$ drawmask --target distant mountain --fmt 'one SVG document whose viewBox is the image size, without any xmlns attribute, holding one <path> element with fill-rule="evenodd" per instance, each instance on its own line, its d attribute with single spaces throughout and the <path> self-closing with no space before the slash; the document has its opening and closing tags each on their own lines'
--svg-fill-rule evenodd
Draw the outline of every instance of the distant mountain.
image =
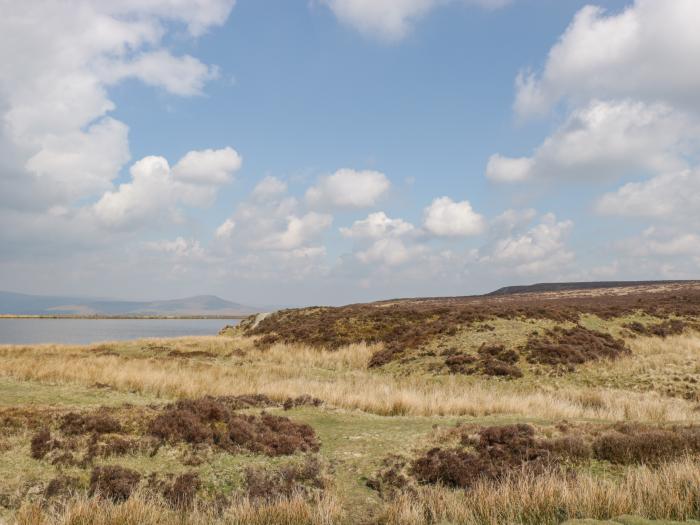
<svg viewBox="0 0 700 525">
<path fill-rule="evenodd" d="M 78 315 L 133 316 L 146 315 L 169 316 L 192 315 L 214 315 L 218 316 L 233 315 L 245 315 L 262 311 L 262 308 L 245 305 L 225 300 L 213 295 L 204 295 L 172 300 L 152 301 L 129 301 L 102 299 L 91 299 L 61 296 L 42 296 L 0 291 L 0 314 L 31 315 Z"/>
<path fill-rule="evenodd" d="M 508 295 L 524 293 L 531 293 L 554 292 L 574 290 L 581 290 L 607 288 L 634 287 L 639 286 L 673 284 L 689 282 L 694 282 L 692 281 L 671 280 L 667 281 L 656 280 L 658 281 L 613 281 L 589 282 L 541 283 L 530 285 L 504 287 L 487 294 L 488 296 L 503 295 Z"/>
</svg>

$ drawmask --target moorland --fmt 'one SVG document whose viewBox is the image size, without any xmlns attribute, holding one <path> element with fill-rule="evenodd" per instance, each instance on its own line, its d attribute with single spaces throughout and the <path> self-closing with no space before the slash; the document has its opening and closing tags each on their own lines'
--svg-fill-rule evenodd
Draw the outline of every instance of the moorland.
<svg viewBox="0 0 700 525">
<path fill-rule="evenodd" d="M 312 307 L 254 315 L 212 337 L 124 341 L 85 345 L 0 346 L 0 522 L 28 524 L 335 524 L 478 524 L 689 523 L 700 518 L 700 282 L 668 283 L 526 290 L 474 297 L 405 299 L 339 307 Z"/>
</svg>

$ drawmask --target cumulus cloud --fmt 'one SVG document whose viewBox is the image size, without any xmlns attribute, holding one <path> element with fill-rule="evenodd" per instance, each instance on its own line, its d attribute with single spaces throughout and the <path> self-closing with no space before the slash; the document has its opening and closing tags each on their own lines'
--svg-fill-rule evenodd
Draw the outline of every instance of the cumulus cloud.
<svg viewBox="0 0 700 525">
<path fill-rule="evenodd" d="M 86 194 L 95 194 L 109 189 L 111 180 L 119 170 L 130 158 L 128 142 L 128 126 L 112 118 L 105 117 L 83 130 L 73 130 L 63 133 L 47 135 L 42 141 L 42 148 L 25 162 L 26 169 L 35 176 L 38 184 L 45 180 L 69 201 L 79 198 Z"/>
<path fill-rule="evenodd" d="M 507 4 L 511 0 L 366 0 L 320 0 L 331 9 L 338 19 L 363 33 L 373 35 L 388 41 L 397 41 L 406 36 L 414 22 L 424 16 L 433 9 L 444 4 L 453 3 L 469 4 L 487 8 L 496 8 Z"/>
<path fill-rule="evenodd" d="M 286 219 L 286 227 L 281 231 L 272 233 L 256 242 L 255 246 L 266 249 L 287 251 L 298 249 L 316 237 L 330 226 L 332 222 L 332 215 L 309 212 L 302 216 L 290 215 Z"/>
<path fill-rule="evenodd" d="M 599 213 L 610 215 L 633 216 L 657 218 L 683 223 L 697 223 L 700 219 L 700 168 L 673 173 L 662 174 L 643 182 L 628 183 L 616 191 L 603 195 L 598 202 L 596 208 Z"/>
<path fill-rule="evenodd" d="M 316 186 L 309 188 L 306 193 L 306 199 L 310 206 L 318 208 L 362 208 L 375 205 L 378 201 L 389 189 L 390 183 L 387 177 L 381 172 L 368 170 L 360 171 L 349 169 L 341 169 L 331 175 L 322 177 Z"/>
<path fill-rule="evenodd" d="M 504 237 L 497 239 L 489 251 L 481 257 L 481 262 L 507 268 L 521 275 L 536 274 L 545 274 L 551 271 L 553 275 L 561 271 L 563 267 L 571 263 L 574 259 L 574 253 L 567 249 L 564 242 L 567 235 L 573 227 L 573 222 L 569 220 L 558 222 L 554 214 L 549 213 L 543 216 L 538 224 L 521 233 L 514 232 Z"/>
<path fill-rule="evenodd" d="M 240 169 L 242 165 L 242 158 L 232 147 L 216 150 L 209 149 L 205 150 L 188 152 L 173 168 L 173 175 L 176 180 L 197 184 L 203 184 L 218 185 L 230 182 L 232 174 Z"/>
<path fill-rule="evenodd" d="M 416 231 L 415 227 L 411 224 L 399 218 L 395 219 L 391 219 L 383 212 L 370 213 L 365 219 L 355 221 L 351 227 L 346 227 L 340 228 L 341 234 L 346 237 L 359 239 L 366 238 L 372 238 L 397 237 L 413 233 Z"/>
<path fill-rule="evenodd" d="M 284 181 L 272 176 L 266 176 L 256 185 L 253 191 L 253 197 L 264 200 L 284 194 L 287 190 L 287 185 Z"/>
<path fill-rule="evenodd" d="M 165 50 L 159 50 L 151 52 L 146 52 L 127 60 L 116 61 L 103 59 L 102 63 L 95 68 L 101 80 L 108 84 L 113 84 L 128 78 L 135 78 L 151 86 L 163 88 L 169 92 L 181 96 L 192 96 L 201 94 L 206 83 L 218 77 L 218 69 L 214 66 L 207 66 L 194 57 L 187 55 L 177 57 Z"/>
<path fill-rule="evenodd" d="M 593 100 L 583 108 L 573 111 L 564 124 L 538 147 L 532 157 L 512 158 L 495 155 L 489 160 L 486 171 L 487 178 L 499 182 L 517 182 L 535 178 L 575 178 L 588 180 L 620 177 L 633 172 L 641 171 L 654 172 L 680 169 L 686 165 L 685 155 L 690 151 L 691 139 L 699 136 L 700 127 L 685 115 L 665 104 L 647 104 L 630 100 L 616 101 Z"/>
<path fill-rule="evenodd" d="M 655 101 L 662 100 L 675 105 L 697 107 L 700 102 L 700 74 L 695 58 L 700 52 L 700 36 L 695 23 L 700 17 L 700 3 L 694 0 L 637 0 L 620 13 L 608 13 L 602 8 L 590 5 L 581 9 L 558 42 L 550 51 L 543 70 L 539 73 L 523 72 L 518 76 L 515 109 L 522 116 L 541 114 L 563 99 L 576 102 L 594 97 L 632 97 L 636 99 Z"/>
<path fill-rule="evenodd" d="M 375 241 L 365 250 L 359 251 L 356 255 L 358 259 L 365 264 L 372 263 L 378 263 L 389 266 L 397 266 L 408 262 L 412 260 L 418 255 L 426 251 L 426 248 L 420 245 L 407 245 L 403 240 L 396 238 L 383 238 Z"/>
<path fill-rule="evenodd" d="M 215 231 L 215 235 L 217 239 L 229 239 L 232 235 L 235 229 L 236 225 L 235 221 L 229 218 L 224 221 Z"/>
<path fill-rule="evenodd" d="M 165 220 L 177 220 L 180 213 L 179 205 L 194 206 L 203 206 L 210 202 L 219 186 L 229 181 L 232 172 L 240 167 L 240 157 L 231 147 L 220 150 L 193 151 L 186 154 L 172 169 L 165 158 L 157 156 L 150 156 L 136 162 L 130 169 L 131 181 L 120 185 L 114 190 L 105 193 L 91 208 L 98 221 L 107 228 L 120 229 L 131 229 L 147 223 Z"/>
<path fill-rule="evenodd" d="M 477 235 L 483 232 L 485 228 L 485 221 L 483 217 L 474 211 L 471 205 L 468 201 L 455 202 L 450 197 L 441 197 L 435 199 L 424 211 L 424 228 L 433 235 L 449 237 Z"/>
<path fill-rule="evenodd" d="M 173 240 L 165 240 L 145 242 L 144 246 L 147 250 L 169 254 L 181 258 L 191 258 L 200 259 L 205 257 L 205 250 L 197 240 L 193 239 L 185 239 L 181 236 Z"/>
<path fill-rule="evenodd" d="M 533 173 L 534 159 L 529 157 L 508 157 L 498 154 L 494 154 L 489 159 L 487 164 L 486 173 L 487 178 L 496 182 L 519 182 L 530 179 Z"/>
<path fill-rule="evenodd" d="M 107 190 L 129 158 L 128 126 L 108 115 L 116 107 L 106 92 L 108 86 L 128 76 L 178 95 L 200 94 L 205 83 L 216 75 L 216 69 L 188 55 L 176 56 L 167 49 L 165 36 L 175 27 L 182 24 L 190 36 L 197 36 L 224 22 L 234 4 L 234 0 L 155 0 L 111 2 L 99 0 L 37 0 L 30 2 L 5 2 L 0 23 L 0 116 L 4 124 L 0 131 L 0 205 L 33 208 L 38 212 L 56 206 L 68 206 L 98 197 Z"/>
<path fill-rule="evenodd" d="M 217 229 L 216 236 L 219 240 L 226 241 L 225 246 L 254 251 L 296 252 L 300 256 L 303 249 L 312 247 L 322 233 L 330 227 L 333 219 L 331 215 L 302 209 L 297 199 L 286 194 L 286 185 L 274 177 L 266 177 L 253 189 L 250 198 L 240 203 L 232 216 Z"/>
<path fill-rule="evenodd" d="M 636 239 L 633 250 L 638 254 L 649 255 L 672 256 L 700 255 L 700 235 L 694 232 L 686 232 L 663 228 L 651 227 L 645 230 L 640 238 Z"/>
</svg>

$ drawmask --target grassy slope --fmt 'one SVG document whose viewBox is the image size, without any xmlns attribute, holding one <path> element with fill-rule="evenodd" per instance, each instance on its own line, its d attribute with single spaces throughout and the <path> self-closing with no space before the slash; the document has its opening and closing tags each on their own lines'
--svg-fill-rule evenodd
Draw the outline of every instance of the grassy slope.
<svg viewBox="0 0 700 525">
<path fill-rule="evenodd" d="M 580 317 L 581 325 L 627 339 L 634 353 L 614 363 L 598 362 L 582 365 L 573 373 L 558 373 L 521 361 L 525 377 L 512 381 L 475 375 L 456 378 L 445 369 L 441 349 L 455 346 L 465 353 L 475 353 L 481 344 L 497 342 L 513 349 L 523 345 L 533 330 L 543 331 L 556 325 L 571 326 L 570 322 L 545 319 L 492 319 L 437 337 L 378 370 L 366 370 L 367 360 L 377 347 L 359 345 L 333 354 L 288 344 L 262 350 L 236 332 L 232 337 L 126 342 L 90 347 L 0 347 L 0 415 L 11 411 L 46 412 L 90 409 L 98 406 L 149 405 L 182 396 L 263 392 L 280 401 L 287 395 L 311 394 L 326 400 L 324 407 L 303 407 L 284 412 L 279 407 L 269 410 L 312 425 L 322 443 L 321 453 L 333 476 L 335 489 L 347 511 L 346 523 L 356 523 L 379 512 L 383 502 L 365 484 L 389 453 L 410 455 L 426 448 L 440 429 L 462 422 L 488 425 L 527 421 L 545 427 L 565 419 L 576 422 L 607 422 L 624 419 L 664 422 L 696 420 L 697 399 L 690 399 L 699 376 L 700 338 L 691 333 L 666 339 L 632 337 L 622 326 L 635 320 L 650 325 L 663 319 L 634 311 L 608 320 L 591 314 Z M 201 466 L 183 466 L 187 447 L 167 446 L 152 457 L 143 453 L 103 461 L 133 468 L 143 473 L 179 473 L 193 468 L 201 473 L 205 492 L 230 491 L 240 487 L 244 468 L 251 464 L 276 465 L 290 460 L 245 454 L 233 455 L 215 451 L 205 452 Z M 42 488 L 60 469 L 29 457 L 30 429 L 0 432 L 0 515 L 10 516 L 20 499 L 41 499 Z M 75 466 L 62 471 L 80 478 L 86 486 L 88 472 Z M 446 397 L 459 395 L 478 400 L 460 405 Z M 610 523 L 641 524 L 647 521 L 622 517 Z M 387 396 L 386 403 L 373 398 Z"/>
</svg>

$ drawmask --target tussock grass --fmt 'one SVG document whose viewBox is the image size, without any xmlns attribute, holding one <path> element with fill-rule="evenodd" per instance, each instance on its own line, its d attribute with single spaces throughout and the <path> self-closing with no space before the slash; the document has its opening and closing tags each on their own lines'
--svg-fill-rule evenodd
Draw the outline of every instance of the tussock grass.
<svg viewBox="0 0 700 525">
<path fill-rule="evenodd" d="M 618 478 L 602 478 L 587 472 L 572 476 L 559 472 L 551 472 L 544 475 L 515 475 L 500 483 L 481 482 L 466 492 L 438 486 L 420 488 L 416 493 L 403 494 L 385 505 L 381 521 L 387 525 L 418 525 L 448 523 L 464 525 L 496 525 L 509 524 L 538 525 L 558 524 L 567 519 L 584 518 L 608 519 L 625 514 L 632 514 L 651 519 L 687 520 L 700 518 L 700 468 L 694 459 L 683 459 L 654 469 L 644 466 L 629 469 Z"/>
<path fill-rule="evenodd" d="M 342 510 L 335 497 L 327 495 L 311 501 L 296 497 L 269 502 L 261 502 L 243 498 L 236 500 L 219 513 L 212 507 L 200 506 L 186 513 L 170 509 L 161 498 L 143 493 L 137 493 L 120 505 L 99 497 L 88 497 L 84 495 L 77 495 L 62 505 L 50 508 L 34 503 L 27 503 L 21 507 L 12 523 L 18 525 L 224 525 L 331 525 L 339 522 L 342 515 Z"/>
<path fill-rule="evenodd" d="M 545 419 L 570 419 L 631 420 L 655 422 L 695 420 L 694 404 L 682 399 L 666 397 L 654 392 L 633 392 L 619 388 L 591 387 L 562 383 L 542 377 L 537 383 L 515 384 L 454 376 L 435 377 L 418 374 L 404 376 L 368 370 L 367 363 L 377 347 L 360 343 L 329 352 L 294 344 L 277 344 L 266 350 L 255 349 L 249 338 L 193 338 L 177 340 L 163 340 L 160 344 L 168 350 L 204 350 L 220 357 L 191 359 L 169 357 L 148 350 L 144 343 L 102 345 L 100 352 L 91 347 L 38 346 L 32 347 L 0 346 L 0 375 L 24 380 L 85 385 L 108 385 L 117 390 L 167 398 L 194 398 L 206 395 L 242 395 L 252 393 L 265 394 L 277 401 L 302 395 L 310 395 L 321 399 L 328 405 L 383 415 L 441 416 L 446 415 L 474 416 L 511 415 Z M 685 335 L 647 343 L 635 342 L 642 358 L 651 364 L 662 361 L 679 344 L 698 359 L 700 355 L 700 337 Z M 596 366 L 628 374 L 622 363 L 604 362 Z M 627 364 L 634 364 L 634 358 L 624 359 Z M 146 348 L 139 354 L 139 344 Z"/>
</svg>

